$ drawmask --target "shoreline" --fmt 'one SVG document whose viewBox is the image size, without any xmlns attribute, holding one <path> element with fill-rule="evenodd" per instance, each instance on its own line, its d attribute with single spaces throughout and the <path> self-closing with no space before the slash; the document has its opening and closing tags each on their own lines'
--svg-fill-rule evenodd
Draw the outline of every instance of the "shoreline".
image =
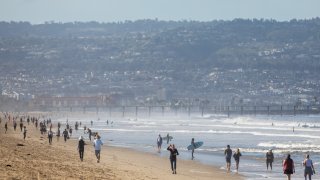
<svg viewBox="0 0 320 180">
<path fill-rule="evenodd" d="M 63 137 L 60 137 L 59 142 L 54 136 L 52 145 L 49 145 L 47 135 L 41 135 L 39 130 L 34 127 L 32 123 L 26 125 L 27 129 L 27 137 L 24 142 L 22 133 L 18 127 L 16 132 L 10 123 L 8 123 L 8 132 L 4 135 L 4 126 L 5 120 L 2 120 L 0 134 L 0 179 L 12 179 L 16 178 L 21 179 L 87 179 L 160 179 L 218 179 L 245 179 L 241 175 L 233 173 L 228 173 L 216 167 L 189 160 L 178 159 L 177 164 L 177 175 L 172 175 L 168 157 L 160 156 L 154 153 L 144 152 L 129 148 L 110 146 L 107 141 L 102 148 L 101 155 L 101 162 L 97 163 L 94 153 L 94 149 L 89 140 L 84 140 L 88 145 L 85 146 L 84 157 L 84 161 L 81 163 L 77 149 L 77 139 L 70 138 L 67 142 L 63 142 Z"/>
</svg>

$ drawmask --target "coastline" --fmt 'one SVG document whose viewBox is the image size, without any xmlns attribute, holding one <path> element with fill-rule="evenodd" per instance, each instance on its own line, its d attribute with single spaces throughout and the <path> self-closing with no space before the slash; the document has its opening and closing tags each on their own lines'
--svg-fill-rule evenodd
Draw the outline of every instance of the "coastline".
<svg viewBox="0 0 320 180">
<path fill-rule="evenodd" d="M 189 160 L 183 160 L 178 158 L 177 167 L 177 175 L 172 175 L 169 161 L 167 157 L 161 157 L 155 153 L 146 153 L 131 149 L 110 146 L 108 142 L 104 142 L 101 153 L 101 162 L 97 163 L 95 157 L 93 148 L 89 140 L 84 141 L 89 145 L 85 146 L 84 159 L 81 163 L 77 149 L 77 137 L 73 137 L 65 143 L 61 136 L 58 142 L 56 137 L 53 138 L 53 144 L 49 146 L 47 135 L 41 135 L 39 130 L 34 127 L 31 122 L 27 127 L 27 138 L 23 141 L 23 136 L 19 129 L 14 131 L 11 124 L 8 124 L 9 128 L 7 134 L 4 133 L 4 122 L 2 120 L 0 134 L 0 179 L 179 179 L 244 179 L 242 176 L 234 173 L 228 173 L 216 167 L 202 164 Z"/>
</svg>

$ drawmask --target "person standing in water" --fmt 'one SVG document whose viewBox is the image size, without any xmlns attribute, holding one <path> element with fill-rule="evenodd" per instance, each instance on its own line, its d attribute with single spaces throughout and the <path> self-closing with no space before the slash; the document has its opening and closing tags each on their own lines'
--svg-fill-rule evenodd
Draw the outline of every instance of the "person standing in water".
<svg viewBox="0 0 320 180">
<path fill-rule="evenodd" d="M 274 160 L 274 156 L 271 148 L 266 154 L 266 161 L 267 171 L 269 168 L 269 164 L 270 166 L 271 171 L 272 169 L 272 164 Z"/>
<path fill-rule="evenodd" d="M 100 157 L 101 145 L 103 145 L 103 143 L 100 138 L 101 138 L 97 133 L 96 138 L 97 139 L 95 139 L 93 144 L 95 148 L 95 154 L 97 159 L 97 163 L 101 162 L 100 161 Z"/>
<path fill-rule="evenodd" d="M 307 180 L 307 174 L 309 179 L 310 180 L 311 180 L 311 177 L 315 172 L 312 160 L 309 157 L 309 153 L 308 155 L 307 153 L 306 158 L 303 162 L 303 166 L 305 167 L 304 174 L 305 180 Z"/>
<path fill-rule="evenodd" d="M 80 136 L 79 139 L 78 145 L 78 149 L 80 157 L 80 160 L 83 161 L 84 149 L 85 142 L 84 141 L 82 136 Z"/>
<path fill-rule="evenodd" d="M 158 152 L 162 151 L 161 150 L 162 142 L 162 138 L 160 134 L 159 135 L 157 139 L 157 142 Z"/>
<path fill-rule="evenodd" d="M 194 149 L 196 148 L 194 140 L 194 138 L 192 138 L 191 143 L 192 147 L 193 145 L 192 152 L 192 161 L 194 158 Z"/>
<path fill-rule="evenodd" d="M 166 138 L 167 136 L 167 145 L 169 142 L 169 137 L 170 137 L 168 132 Z"/>
<path fill-rule="evenodd" d="M 295 174 L 295 169 L 293 160 L 291 159 L 290 154 L 288 154 L 286 159 L 284 160 L 282 166 L 283 164 L 283 173 L 287 175 L 287 180 L 291 180 L 291 176 L 294 172 Z"/>
<path fill-rule="evenodd" d="M 169 152 L 170 150 L 170 160 L 172 172 L 172 174 L 176 174 L 177 158 L 176 156 L 179 155 L 177 148 L 176 150 L 174 143 L 172 146 L 171 143 L 167 149 Z"/>
<path fill-rule="evenodd" d="M 227 172 L 230 172 L 231 163 L 232 151 L 230 148 L 230 145 L 227 145 L 227 149 L 225 149 L 224 154 L 226 159 L 227 167 Z"/>
<path fill-rule="evenodd" d="M 239 148 L 237 150 L 233 155 L 234 158 L 236 163 L 236 170 L 238 173 L 239 166 L 240 156 L 242 156 L 242 155 Z"/>
</svg>

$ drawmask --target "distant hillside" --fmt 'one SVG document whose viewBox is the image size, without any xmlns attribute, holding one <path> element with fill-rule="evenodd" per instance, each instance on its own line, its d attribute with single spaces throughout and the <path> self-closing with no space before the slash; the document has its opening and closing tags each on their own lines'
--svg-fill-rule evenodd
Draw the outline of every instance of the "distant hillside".
<svg viewBox="0 0 320 180">
<path fill-rule="evenodd" d="M 99 68 L 103 65 L 117 69 L 123 67 L 131 69 L 141 68 L 171 67 L 192 67 L 197 66 L 205 68 L 211 67 L 232 68 L 246 67 L 259 68 L 263 67 L 293 69 L 305 68 L 312 69 L 319 69 L 320 62 L 319 58 L 320 54 L 320 18 L 309 20 L 293 20 L 289 22 L 278 22 L 271 20 L 246 20 L 238 19 L 231 21 L 193 22 L 172 22 L 145 20 L 132 22 L 100 24 L 95 22 L 83 23 L 79 22 L 71 23 L 53 23 L 34 25 L 24 22 L 0 22 L 0 45 L 2 49 L 0 53 L 1 62 L 9 60 L 14 61 L 33 63 L 40 65 L 70 66 L 70 62 L 76 62 L 80 67 L 90 65 L 94 69 Z"/>
<path fill-rule="evenodd" d="M 252 20 L 236 19 L 232 21 L 214 21 L 210 22 L 180 21 L 179 22 L 150 20 L 130 21 L 114 23 L 81 22 L 67 23 L 50 23 L 35 25 L 25 22 L 0 22 L 0 73 L 3 77 L 9 74 L 16 77 L 23 74 L 28 77 L 36 77 L 38 83 L 38 77 L 46 78 L 44 85 L 49 78 L 51 83 L 48 93 L 66 93 L 68 87 L 78 87 L 74 80 L 84 76 L 84 74 L 94 72 L 95 77 L 77 89 L 81 92 L 99 93 L 106 92 L 106 88 L 96 89 L 92 84 L 107 83 L 124 88 L 125 84 L 130 84 L 129 92 L 135 87 L 134 94 L 138 94 L 137 88 L 149 87 L 148 92 L 155 91 L 151 86 L 164 87 L 171 96 L 205 96 L 228 92 L 235 96 L 248 97 L 261 93 L 263 89 L 270 89 L 269 85 L 255 83 L 261 81 L 268 83 L 277 81 L 286 83 L 281 85 L 284 94 L 293 93 L 284 91 L 296 86 L 295 82 L 302 83 L 309 80 L 317 84 L 319 76 L 314 77 L 320 70 L 320 18 L 307 20 L 292 20 L 288 22 L 279 22 L 272 20 Z M 59 77 L 71 76 L 64 89 L 52 88 Z M 6 89 L 14 87 L 2 81 L 2 88 Z M 305 96 L 318 96 L 317 91 Z M 246 83 L 250 85 L 250 90 L 242 87 Z M 242 74 L 236 82 L 232 82 L 240 74 Z M 263 72 L 267 72 L 268 76 L 264 76 Z M 302 77 L 296 77 L 299 72 Z M 42 91 L 33 93 L 42 94 Z M 262 93 L 264 97 L 269 94 Z"/>
</svg>

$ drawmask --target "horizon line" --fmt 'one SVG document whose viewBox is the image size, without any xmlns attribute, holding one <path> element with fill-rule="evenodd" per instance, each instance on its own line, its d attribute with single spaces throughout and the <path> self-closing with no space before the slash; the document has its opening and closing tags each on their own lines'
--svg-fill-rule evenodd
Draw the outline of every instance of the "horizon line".
<svg viewBox="0 0 320 180">
<path fill-rule="evenodd" d="M 58 24 L 79 23 L 96 23 L 103 24 L 124 23 L 128 23 L 142 21 L 146 21 L 167 22 L 197 22 L 201 23 L 216 22 L 231 22 L 237 20 L 247 20 L 251 21 L 256 20 L 261 21 L 265 21 L 286 22 L 290 22 L 295 20 L 298 21 L 304 21 L 320 19 L 320 15 L 315 17 L 305 18 L 292 18 L 288 20 L 279 20 L 272 18 L 243 18 L 223 19 L 203 20 L 182 19 L 180 20 L 164 20 L 156 18 L 134 19 L 136 20 L 129 19 L 125 20 L 113 21 L 99 21 L 95 20 L 87 21 L 76 21 L 78 20 L 72 21 L 63 21 L 49 20 L 37 23 L 31 22 L 32 21 L 18 20 L 0 20 L 0 23 L 28 23 L 32 25 L 51 24 Z"/>
</svg>

